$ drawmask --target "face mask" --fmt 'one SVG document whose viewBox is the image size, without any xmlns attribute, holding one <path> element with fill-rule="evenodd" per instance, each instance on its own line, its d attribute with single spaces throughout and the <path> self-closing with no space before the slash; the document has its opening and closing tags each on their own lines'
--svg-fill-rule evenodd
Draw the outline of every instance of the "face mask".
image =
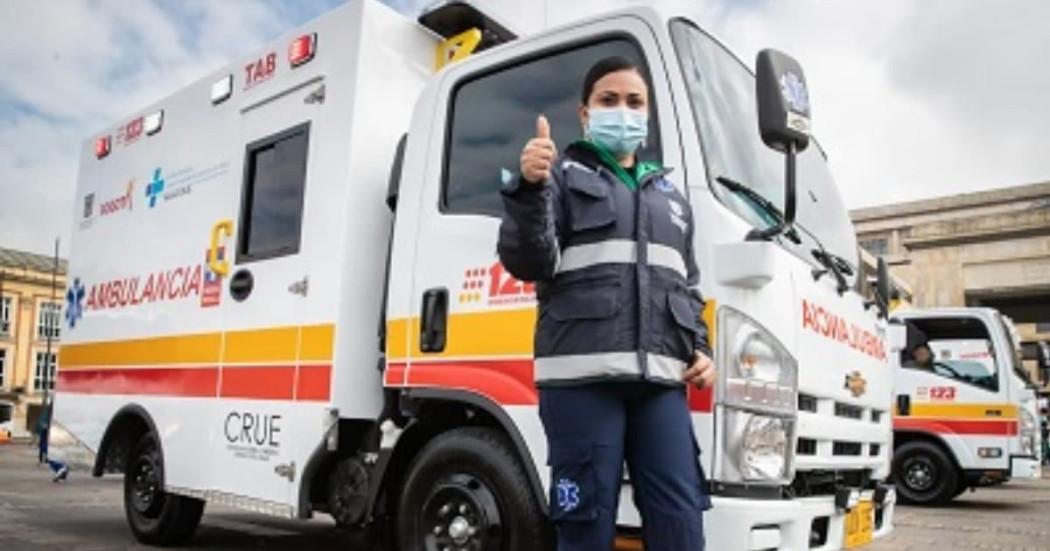
<svg viewBox="0 0 1050 551">
<path fill-rule="evenodd" d="M 626 155 L 634 152 L 647 138 L 648 128 L 648 113 L 641 111 L 621 107 L 617 108 L 590 108 L 587 132 L 588 137 L 615 155 Z"/>
</svg>

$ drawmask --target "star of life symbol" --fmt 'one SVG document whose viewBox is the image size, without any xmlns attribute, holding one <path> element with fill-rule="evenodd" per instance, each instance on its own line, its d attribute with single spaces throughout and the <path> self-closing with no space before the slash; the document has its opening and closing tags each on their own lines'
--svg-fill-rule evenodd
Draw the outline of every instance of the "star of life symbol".
<svg viewBox="0 0 1050 551">
<path fill-rule="evenodd" d="M 803 114 L 808 114 L 810 105 L 808 96 L 808 92 L 804 83 L 799 76 L 792 72 L 785 72 L 779 79 L 782 94 L 785 99 L 793 111 Z"/>
<path fill-rule="evenodd" d="M 556 486 L 558 505 L 565 512 L 570 512 L 576 509 L 580 503 L 580 499 L 579 495 L 580 489 L 576 482 L 567 478 L 560 478 Z"/>
<path fill-rule="evenodd" d="M 83 302 L 86 292 L 84 287 L 79 278 L 75 278 L 73 283 L 66 293 L 66 301 L 67 303 L 65 315 L 67 321 L 70 329 L 74 328 L 77 321 L 83 316 Z"/>
</svg>

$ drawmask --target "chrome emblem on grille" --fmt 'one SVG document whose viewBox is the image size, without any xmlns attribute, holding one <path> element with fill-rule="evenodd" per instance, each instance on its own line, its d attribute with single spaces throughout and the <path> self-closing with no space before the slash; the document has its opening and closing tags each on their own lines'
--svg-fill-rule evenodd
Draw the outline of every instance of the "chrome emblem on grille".
<svg viewBox="0 0 1050 551">
<path fill-rule="evenodd" d="M 854 397 L 859 397 L 866 392 L 867 385 L 867 381 L 859 371 L 854 371 L 846 375 L 844 388 L 848 389 Z"/>
</svg>

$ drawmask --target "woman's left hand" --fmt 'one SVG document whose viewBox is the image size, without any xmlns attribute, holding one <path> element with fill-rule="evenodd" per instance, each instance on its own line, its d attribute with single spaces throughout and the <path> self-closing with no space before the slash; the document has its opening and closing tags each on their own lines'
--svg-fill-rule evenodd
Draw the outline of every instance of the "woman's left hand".
<svg viewBox="0 0 1050 551">
<path fill-rule="evenodd" d="M 717 373 L 714 365 L 711 359 L 699 351 L 695 351 L 693 360 L 683 375 L 683 379 L 687 382 L 695 385 L 699 388 L 705 388 L 713 385 L 717 377 Z"/>
</svg>

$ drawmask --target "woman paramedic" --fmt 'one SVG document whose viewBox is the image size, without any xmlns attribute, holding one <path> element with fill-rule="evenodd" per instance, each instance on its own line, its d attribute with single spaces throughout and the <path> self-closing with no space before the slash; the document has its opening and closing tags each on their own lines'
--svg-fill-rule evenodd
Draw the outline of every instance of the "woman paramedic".
<svg viewBox="0 0 1050 551">
<path fill-rule="evenodd" d="M 558 154 L 545 116 L 538 116 L 535 136 L 523 147 L 519 174 L 501 189 L 505 210 L 500 229 L 498 251 L 501 262 L 517 279 L 536 282 L 538 309 L 534 350 L 540 414 L 547 438 L 551 471 L 550 516 L 555 526 L 559 551 L 612 549 L 623 464 L 626 460 L 647 551 L 696 551 L 704 548 L 702 513 L 709 505 L 686 399 L 686 384 L 710 388 L 716 377 L 701 316 L 704 302 L 695 288 L 700 278 L 692 250 L 694 226 L 688 200 L 667 178 L 669 170 L 635 157 L 648 132 L 649 89 L 641 70 L 625 58 L 611 57 L 597 62 L 584 77 L 579 115 L 584 137 Z"/>
</svg>

